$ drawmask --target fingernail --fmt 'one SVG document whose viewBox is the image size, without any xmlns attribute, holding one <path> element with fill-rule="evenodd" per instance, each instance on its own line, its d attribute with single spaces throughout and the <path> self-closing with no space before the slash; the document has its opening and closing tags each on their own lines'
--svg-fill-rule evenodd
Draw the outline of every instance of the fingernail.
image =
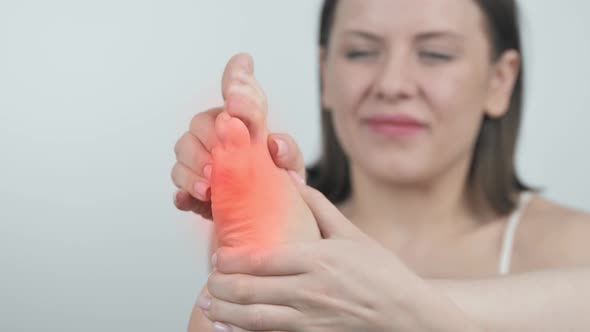
<svg viewBox="0 0 590 332">
<path fill-rule="evenodd" d="M 215 322 L 214 324 L 213 322 L 213 330 L 216 332 L 231 332 L 232 330 L 233 329 L 229 326 L 225 324 L 219 322 Z"/>
<path fill-rule="evenodd" d="M 174 204 L 177 204 L 178 200 L 177 196 L 179 192 L 180 191 L 177 191 L 173 193 L 173 200 Z"/>
<path fill-rule="evenodd" d="M 288 147 L 286 142 L 280 139 L 276 138 L 274 139 L 276 146 L 277 144 L 277 157 L 281 157 L 285 155 L 286 155 Z"/>
<path fill-rule="evenodd" d="M 198 297 L 198 304 L 201 309 L 205 310 L 209 310 L 209 309 L 211 305 L 211 298 L 207 296 L 203 295 Z"/>
<path fill-rule="evenodd" d="M 206 164 L 203 168 L 203 174 L 205 178 L 209 180 L 211 178 L 212 166 L 211 164 Z"/>
<path fill-rule="evenodd" d="M 196 194 L 200 196 L 200 198 L 205 199 L 207 198 L 207 191 L 209 187 L 209 185 L 205 183 L 198 181 L 194 184 L 194 189 L 196 193 Z"/>
<path fill-rule="evenodd" d="M 217 255 L 218 254 L 214 253 L 211 258 L 211 262 L 213 267 L 216 267 L 217 261 Z"/>
<path fill-rule="evenodd" d="M 290 170 L 288 172 L 291 176 L 293 178 L 299 183 L 301 184 L 305 184 L 305 181 L 297 172 Z"/>
</svg>

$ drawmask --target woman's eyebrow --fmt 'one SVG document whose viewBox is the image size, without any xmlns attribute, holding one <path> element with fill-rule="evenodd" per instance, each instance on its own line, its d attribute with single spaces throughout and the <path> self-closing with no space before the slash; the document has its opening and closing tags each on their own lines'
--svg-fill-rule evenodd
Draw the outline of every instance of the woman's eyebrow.
<svg viewBox="0 0 590 332">
<path fill-rule="evenodd" d="M 422 32 L 416 35 L 415 40 L 419 41 L 423 41 L 432 39 L 445 38 L 459 40 L 463 40 L 464 36 L 461 34 L 456 32 L 450 31 L 429 31 L 425 32 Z"/>
<path fill-rule="evenodd" d="M 415 38 L 416 41 L 424 41 L 433 39 L 444 38 L 459 40 L 459 41 L 464 39 L 464 36 L 462 34 L 452 31 L 440 30 L 442 31 L 429 31 L 418 33 Z M 382 37 L 376 34 L 367 31 L 354 29 L 342 31 L 341 35 L 350 35 L 373 41 L 380 42 L 384 41 Z"/>
<path fill-rule="evenodd" d="M 342 35 L 350 35 L 359 37 L 370 40 L 379 42 L 383 40 L 382 37 L 379 36 L 370 32 L 361 30 L 346 30 L 342 32 Z"/>
</svg>

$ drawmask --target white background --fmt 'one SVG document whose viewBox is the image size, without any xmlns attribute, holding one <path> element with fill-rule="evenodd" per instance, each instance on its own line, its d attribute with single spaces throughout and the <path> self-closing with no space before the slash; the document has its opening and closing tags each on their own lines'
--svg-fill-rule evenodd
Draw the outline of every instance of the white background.
<svg viewBox="0 0 590 332">
<path fill-rule="evenodd" d="M 221 103 L 219 82 L 224 65 L 234 53 L 246 51 L 254 55 L 257 75 L 269 97 L 271 130 L 293 134 L 309 162 L 317 156 L 319 139 L 316 36 L 320 1 L 232 0 L 201 1 L 111 0 L 96 1 L 62 0 L 0 0 L 0 331 L 184 331 L 195 299 L 206 277 L 208 223 L 186 213 L 176 211 L 171 201 L 174 188 L 169 174 L 175 159 L 173 147 L 195 113 Z M 555 1 L 523 0 L 529 88 L 518 165 L 526 181 L 546 188 L 546 196 L 565 204 L 587 210 L 590 206 L 588 136 L 590 85 L 589 2 L 581 0 Z"/>
</svg>

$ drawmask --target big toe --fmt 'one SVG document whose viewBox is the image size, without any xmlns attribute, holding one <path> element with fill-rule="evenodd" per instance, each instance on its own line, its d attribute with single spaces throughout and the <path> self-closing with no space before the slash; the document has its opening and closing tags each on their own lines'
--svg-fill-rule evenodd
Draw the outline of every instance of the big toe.
<svg viewBox="0 0 590 332">
<path fill-rule="evenodd" d="M 266 119 L 268 108 L 268 104 L 266 96 L 262 88 L 252 73 L 237 66 L 228 65 L 224 78 L 223 93 L 226 104 L 224 109 L 232 116 L 237 117 L 243 121 L 248 128 L 251 136 L 254 143 L 263 142 L 266 138 L 267 132 L 266 123 Z"/>
</svg>

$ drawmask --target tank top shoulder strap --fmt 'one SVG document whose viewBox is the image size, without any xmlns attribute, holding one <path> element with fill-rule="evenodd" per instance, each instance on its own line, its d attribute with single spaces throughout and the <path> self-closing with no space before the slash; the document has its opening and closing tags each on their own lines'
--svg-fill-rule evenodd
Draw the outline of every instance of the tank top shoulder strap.
<svg viewBox="0 0 590 332">
<path fill-rule="evenodd" d="M 520 221 L 522 214 L 526 207 L 532 196 L 532 192 L 521 192 L 518 205 L 514 212 L 510 215 L 504 231 L 501 248 L 498 270 L 499 275 L 505 275 L 509 273 L 513 245 L 517 227 Z"/>
</svg>

